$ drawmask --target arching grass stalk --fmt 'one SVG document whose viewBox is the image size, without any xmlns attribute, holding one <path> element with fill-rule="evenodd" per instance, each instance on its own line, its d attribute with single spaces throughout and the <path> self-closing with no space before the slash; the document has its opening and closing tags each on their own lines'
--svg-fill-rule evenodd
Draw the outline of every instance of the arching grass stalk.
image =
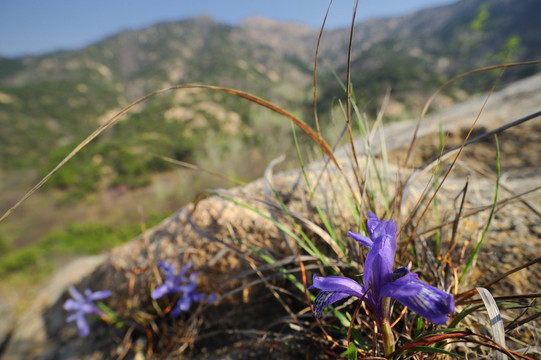
<svg viewBox="0 0 541 360">
<path fill-rule="evenodd" d="M 461 281 L 469 269 L 472 265 L 481 246 L 495 213 L 498 202 L 498 196 L 500 176 L 501 171 L 500 166 L 500 155 L 499 144 L 497 135 L 494 136 L 496 148 L 496 182 L 495 189 L 494 198 L 489 217 L 486 225 L 477 244 L 466 265 L 459 279 Z"/>
<path fill-rule="evenodd" d="M 142 97 L 123 109 L 100 126 L 80 143 L 62 160 L 46 175 L 13 205 L 0 217 L 0 223 L 3 221 L 46 182 L 62 167 L 87 145 L 105 131 L 114 125 L 126 114 L 138 105 L 153 97 L 167 92 L 191 89 L 204 89 L 212 91 L 230 94 L 242 98 L 274 112 L 288 119 L 297 126 L 301 128 L 333 163 L 340 170 L 342 170 L 336 159 L 331 148 L 324 139 L 300 119 L 289 112 L 270 102 L 246 92 L 229 88 L 208 85 L 194 84 L 186 84 L 173 86 L 152 92 Z"/>
</svg>

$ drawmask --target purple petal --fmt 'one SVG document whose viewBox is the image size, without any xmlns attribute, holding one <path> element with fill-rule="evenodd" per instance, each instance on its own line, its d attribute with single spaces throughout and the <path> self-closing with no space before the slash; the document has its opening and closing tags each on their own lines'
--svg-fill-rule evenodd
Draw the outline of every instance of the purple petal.
<svg viewBox="0 0 541 360">
<path fill-rule="evenodd" d="M 82 304 L 80 309 L 79 312 L 83 314 L 102 315 L 103 313 L 103 311 L 101 310 L 95 305 L 91 302 L 87 302 L 83 304 Z"/>
<path fill-rule="evenodd" d="M 365 263 L 364 272 L 364 286 L 371 289 L 376 301 L 379 302 L 379 292 L 381 287 L 392 279 L 392 271 L 396 248 L 396 239 L 397 227 L 393 220 L 380 220 L 373 212 L 368 213 L 367 227 L 370 238 L 360 235 L 350 234 L 354 239 L 370 247 Z"/>
<path fill-rule="evenodd" d="M 191 282 L 189 283 L 184 285 L 180 285 L 175 288 L 176 292 L 189 293 L 191 293 L 195 291 L 196 287 L 196 283 Z"/>
<path fill-rule="evenodd" d="M 80 302 L 86 301 L 85 300 L 85 299 L 81 293 L 72 285 L 70 286 L 69 286 L 68 290 L 72 298 Z"/>
<path fill-rule="evenodd" d="M 355 241 L 360 242 L 365 246 L 370 248 L 373 246 L 373 242 L 369 237 L 356 233 L 349 231 L 348 234 L 348 236 L 354 239 Z"/>
<path fill-rule="evenodd" d="M 177 285 L 181 283 L 182 281 L 186 281 L 184 277 L 186 273 L 191 267 L 192 266 L 191 262 L 189 262 L 181 269 L 175 280 L 175 285 Z M 194 273 L 191 275 L 195 274 L 197 273 Z"/>
<path fill-rule="evenodd" d="M 186 295 L 181 296 L 174 308 L 171 312 L 171 317 L 175 318 L 183 312 L 188 311 L 190 307 L 191 303 L 191 300 L 187 293 Z"/>
<path fill-rule="evenodd" d="M 391 239 L 387 237 L 379 238 L 380 241 L 376 241 L 368 253 L 365 261 L 364 272 L 364 284 L 366 288 L 370 288 L 374 296 L 378 299 L 380 298 L 379 293 L 382 286 L 387 283 L 392 281 L 392 271 L 395 253 L 391 243 Z"/>
<path fill-rule="evenodd" d="M 380 220 L 374 213 L 370 212 L 368 215 L 367 226 L 370 238 L 374 243 L 380 241 L 384 238 L 391 241 L 391 245 L 393 249 L 393 253 L 396 249 L 396 244 L 397 226 L 395 222 L 391 219 L 387 220 Z"/>
<path fill-rule="evenodd" d="M 374 213 L 370 212 L 368 215 L 367 226 L 370 238 L 374 241 L 379 238 L 384 236 L 388 236 L 392 238 L 396 238 L 397 226 L 392 219 L 388 220 L 380 220 Z"/>
<path fill-rule="evenodd" d="M 178 305 L 178 302 L 177 304 L 173 309 L 170 314 L 171 316 L 171 317 L 175 318 L 179 316 L 182 311 Z"/>
<path fill-rule="evenodd" d="M 370 237 L 373 238 L 375 237 L 375 230 L 378 225 L 379 225 L 380 221 L 379 218 L 372 212 L 367 213 L 368 219 L 366 223 L 368 232 Z"/>
<path fill-rule="evenodd" d="M 419 280 L 416 274 L 412 273 L 405 269 L 405 275 L 396 280 L 385 285 L 382 289 L 382 296 L 394 298 L 401 303 L 431 322 L 438 324 L 445 324 L 448 320 L 448 314 L 454 313 L 454 297 L 450 294 L 446 293 Z M 403 273 L 405 268 L 396 270 Z"/>
<path fill-rule="evenodd" d="M 169 293 L 170 288 L 165 284 L 158 287 L 152 291 L 151 296 L 152 299 L 156 299 L 160 298 Z"/>
<path fill-rule="evenodd" d="M 192 263 L 190 262 L 188 262 L 180 271 L 179 275 L 180 275 L 184 276 L 188 270 L 192 267 Z"/>
<path fill-rule="evenodd" d="M 66 322 L 71 322 L 81 317 L 83 317 L 85 316 L 81 313 L 77 312 L 75 313 L 70 315 L 66 318 Z"/>
<path fill-rule="evenodd" d="M 158 264 L 163 270 L 166 276 L 167 281 L 173 281 L 173 280 L 175 277 L 174 270 L 173 266 L 169 264 L 162 261 L 161 260 Z"/>
<path fill-rule="evenodd" d="M 81 316 L 76 319 L 76 322 L 78 330 L 78 331 L 81 337 L 87 337 L 90 331 L 89 326 L 84 316 Z"/>
<path fill-rule="evenodd" d="M 207 302 L 208 304 L 212 304 L 217 301 L 217 296 L 214 294 L 212 294 L 208 297 Z"/>
<path fill-rule="evenodd" d="M 178 301 L 177 305 L 181 311 L 188 311 L 190 307 L 192 302 L 190 294 L 184 294 Z"/>
<path fill-rule="evenodd" d="M 72 312 L 77 311 L 80 309 L 81 305 L 81 303 L 76 301 L 72 299 L 67 299 L 65 303 L 63 305 L 63 309 L 69 312 Z"/>
<path fill-rule="evenodd" d="M 349 296 L 354 296 L 360 298 L 364 296 L 366 291 L 359 283 L 352 279 L 346 277 L 336 276 L 321 277 L 314 274 L 313 279 L 313 285 L 308 288 L 311 289 L 316 288 L 322 290 L 316 297 L 314 301 L 314 316 L 317 318 L 321 316 L 321 313 L 325 307 Z M 368 299 L 370 306 L 373 306 L 373 302 L 370 296 Z"/>
<path fill-rule="evenodd" d="M 103 291 L 89 292 L 91 293 L 87 296 L 87 300 L 91 301 L 96 300 L 100 300 L 109 297 L 110 295 L 111 297 L 112 291 L 108 290 L 101 290 Z"/>
<path fill-rule="evenodd" d="M 313 303 L 314 311 L 314 318 L 321 318 L 322 312 L 325 307 L 330 305 L 337 301 L 350 296 L 349 294 L 343 292 L 327 291 L 320 291 L 316 297 Z"/>
<path fill-rule="evenodd" d="M 346 277 L 339 276 L 335 276 L 321 277 L 314 274 L 313 279 L 313 285 L 308 288 L 311 289 L 316 288 L 323 291 L 338 292 L 342 292 L 347 294 L 351 296 L 355 296 L 361 298 L 365 292 L 364 287 L 354 280 Z"/>
</svg>

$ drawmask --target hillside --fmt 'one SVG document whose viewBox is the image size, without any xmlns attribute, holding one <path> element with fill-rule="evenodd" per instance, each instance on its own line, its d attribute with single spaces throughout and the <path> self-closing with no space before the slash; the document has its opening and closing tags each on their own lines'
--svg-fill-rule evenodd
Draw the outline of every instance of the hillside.
<svg viewBox="0 0 541 360">
<path fill-rule="evenodd" d="M 5 170 L 38 165 L 51 166 L 50 152 L 63 147 L 69 148 L 116 111 L 145 94 L 172 84 L 201 83 L 236 88 L 255 94 L 300 114 L 310 122 L 310 99 L 311 75 L 318 31 L 295 24 L 283 24 L 260 19 L 247 19 L 236 29 L 203 17 L 180 22 L 160 24 L 143 30 L 123 32 L 79 51 L 65 52 L 29 58 L 0 60 L 0 125 L 3 130 L 0 135 L 0 162 Z M 449 77 L 480 67 L 513 61 L 535 60 L 541 56 L 540 25 L 535 15 L 541 12 L 541 4 L 534 0 L 527 0 L 516 3 L 510 0 L 487 1 L 475 0 L 426 10 L 398 18 L 371 20 L 358 24 L 355 29 L 352 62 L 352 82 L 363 107 L 373 116 L 386 89 L 390 87 L 402 111 L 391 114 L 398 119 L 414 115 L 427 96 Z M 127 126 L 118 126 L 113 137 L 122 140 L 124 150 L 130 155 L 142 155 L 141 147 L 184 160 L 205 149 L 201 145 L 208 133 L 197 128 L 210 127 L 235 137 L 250 138 L 247 146 L 257 146 L 263 140 L 256 135 L 264 130 L 269 117 L 240 100 L 215 94 L 170 94 L 151 101 L 128 116 Z M 320 109 L 324 114 L 332 100 L 344 96 L 326 63 L 344 79 L 347 56 L 348 30 L 325 32 L 320 51 Z M 446 105 L 471 93 L 486 90 L 496 76 L 491 74 L 471 78 L 447 91 Z M 540 68 L 532 66 L 508 71 L 509 81 L 533 74 Z M 106 149 L 93 150 L 108 156 L 114 150 Z M 160 137 L 161 141 L 147 141 L 144 137 Z M 146 167 L 150 166 L 151 159 L 145 159 Z"/>
<path fill-rule="evenodd" d="M 5 211 L 34 183 L 54 166 L 81 140 L 114 114 L 144 94 L 175 84 L 202 83 L 240 89 L 272 101 L 314 126 L 312 106 L 312 71 L 318 30 L 295 24 L 278 23 L 263 19 L 247 19 L 236 28 L 202 17 L 179 22 L 159 24 L 139 31 L 129 31 L 115 35 L 79 51 L 62 52 L 35 57 L 0 60 L 0 210 Z M 244 181 L 259 177 L 270 160 L 283 153 L 294 154 L 289 123 L 275 114 L 238 98 L 210 91 L 177 91 L 154 98 L 135 108 L 119 123 L 92 143 L 50 180 L 43 195 L 39 194 L 25 212 L 0 229 L 0 248 L 36 243 L 50 231 L 61 229 L 71 223 L 88 221 L 116 225 L 121 221 L 138 222 L 138 206 L 165 215 L 207 187 L 231 187 L 232 181 L 210 181 L 182 173 L 155 155 L 199 164 L 204 168 Z M 541 12 L 539 1 L 465 0 L 446 6 L 422 11 L 398 18 L 368 20 L 356 26 L 352 49 L 351 78 L 360 108 L 372 122 L 387 88 L 392 90 L 385 121 L 403 120 L 417 117 L 424 102 L 444 81 L 464 71 L 505 62 L 541 59 L 541 24 L 534 15 Z M 341 117 L 338 100 L 344 98 L 344 92 L 330 70 L 345 78 L 349 28 L 324 32 L 319 56 L 318 89 L 319 118 L 326 137 L 331 145 L 342 128 L 333 124 Z M 436 100 L 435 110 L 489 89 L 497 74 L 489 73 L 468 77 L 445 90 Z M 501 85 L 540 71 L 538 64 L 506 70 Z M 116 202 L 131 210 L 130 216 L 111 208 Z M 296 161 L 292 154 L 289 166 Z M 125 193 L 134 197 L 127 201 Z"/>
</svg>

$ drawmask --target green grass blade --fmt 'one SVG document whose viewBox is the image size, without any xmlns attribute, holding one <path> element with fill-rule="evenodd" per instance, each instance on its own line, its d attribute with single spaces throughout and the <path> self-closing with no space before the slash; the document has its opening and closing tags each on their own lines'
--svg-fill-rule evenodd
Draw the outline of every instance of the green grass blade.
<svg viewBox="0 0 541 360">
<path fill-rule="evenodd" d="M 281 230 L 296 241 L 307 253 L 314 257 L 316 257 L 325 265 L 329 265 L 330 263 L 326 256 L 324 256 L 314 244 L 310 241 L 306 242 L 301 240 L 298 236 L 282 224 L 271 217 L 265 214 L 259 210 L 249 205 L 219 193 L 214 194 L 220 197 L 233 203 L 240 206 L 252 211 L 262 217 L 271 222 Z"/>
<path fill-rule="evenodd" d="M 439 182 L 440 183 L 442 164 L 441 159 L 441 155 L 443 151 L 444 143 L 444 136 L 443 129 L 441 121 L 439 123 L 439 149 L 440 157 L 437 162 L 436 169 L 434 176 L 433 187 L 434 185 L 434 191 L 437 191 Z M 436 261 L 439 261 L 440 247 L 441 236 L 441 232 L 439 228 L 435 231 L 435 255 Z M 436 192 L 436 194 L 434 197 L 434 207 L 436 222 L 439 222 L 439 199 Z"/>
<path fill-rule="evenodd" d="M 461 281 L 473 263 L 476 256 L 481 246 L 490 225 L 494 216 L 498 200 L 498 196 L 500 176 L 501 171 L 500 166 L 500 155 L 499 144 L 498 139 L 496 134 L 495 136 L 496 152 L 496 168 L 497 172 L 496 181 L 495 191 L 493 203 L 489 217 L 488 221 L 477 244 L 464 269 L 459 279 Z"/>
<path fill-rule="evenodd" d="M 336 234 L 332 225 L 317 203 L 315 203 L 316 210 L 319 214 L 320 218 L 329 234 L 335 241 L 341 249 L 342 254 L 336 254 L 339 255 L 345 255 L 345 249 L 343 245 L 339 240 Z M 306 171 L 300 150 L 296 133 L 295 128 L 292 126 L 293 137 L 298 159 L 305 182 L 309 191 L 310 196 L 313 200 L 314 196 Z"/>
<path fill-rule="evenodd" d="M 349 360 L 357 360 L 358 358 L 357 353 L 357 349 L 353 343 L 350 343 L 348 346 L 347 350 L 343 352 L 340 356 L 348 359 Z"/>
<path fill-rule="evenodd" d="M 449 326 L 449 328 L 456 328 L 458 325 L 465 317 L 479 309 L 483 307 L 483 305 L 477 305 L 472 307 L 468 307 L 463 310 L 457 315 L 455 317 Z"/>
</svg>

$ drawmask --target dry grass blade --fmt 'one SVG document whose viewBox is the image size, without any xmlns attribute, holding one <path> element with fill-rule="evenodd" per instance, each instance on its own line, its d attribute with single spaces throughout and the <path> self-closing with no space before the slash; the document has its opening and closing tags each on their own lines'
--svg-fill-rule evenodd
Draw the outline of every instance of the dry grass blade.
<svg viewBox="0 0 541 360">
<path fill-rule="evenodd" d="M 454 219 L 453 222 L 450 244 L 446 253 L 443 258 L 446 259 L 450 257 L 452 251 L 455 247 L 457 243 L 457 238 L 456 238 L 459 221 L 460 221 L 464 207 L 466 196 L 468 190 L 469 182 L 469 178 L 468 178 L 461 192 L 462 195 L 460 203 L 459 210 Z M 457 196 L 460 196 L 460 192 Z"/>
<path fill-rule="evenodd" d="M 322 25 L 320 30 L 316 47 L 316 51 L 314 59 L 313 83 L 313 104 L 314 118 L 318 134 L 321 134 L 318 116 L 317 109 L 317 70 L 318 58 L 321 41 L 322 36 L 330 9 L 332 4 L 332 0 L 330 0 Z"/>
<path fill-rule="evenodd" d="M 505 349 L 505 334 L 503 322 L 500 312 L 496 303 L 493 297 L 487 289 L 480 287 L 475 288 L 483 300 L 488 313 L 493 333 L 494 341 Z M 495 357 L 499 360 L 506 360 L 507 356 L 501 352 L 497 352 Z"/>
<path fill-rule="evenodd" d="M 296 322 L 298 321 L 297 317 L 295 314 L 282 298 L 277 290 L 273 285 L 272 286 L 262 272 L 256 265 L 254 261 L 248 261 L 249 265 L 269 290 L 277 301 L 279 302 L 284 309 L 290 316 L 293 321 Z M 230 224 L 227 224 L 228 231 L 232 237 L 236 237 L 235 233 L 233 229 Z"/>
<path fill-rule="evenodd" d="M 475 127 L 488 102 L 501 78 L 503 74 L 503 70 L 502 70 L 487 95 L 478 113 L 465 138 L 444 175 L 436 188 L 427 204 L 424 208 L 411 233 L 406 243 L 405 248 L 407 248 L 413 239 L 423 219 L 437 194 L 445 182 L 454 167 Z M 422 116 L 425 114 L 428 108 L 427 106 L 431 101 L 430 99 L 425 106 Z M 413 145 L 416 136 L 416 132 L 411 144 Z M 405 163 L 406 165 L 409 155 L 410 147 Z"/>
<path fill-rule="evenodd" d="M 526 206 L 530 208 L 529 204 L 522 198 L 525 196 L 533 193 L 537 191 L 541 190 L 541 186 L 540 186 L 512 196 L 498 201 L 497 206 L 501 207 L 514 202 L 521 202 Z M 445 226 L 454 225 L 456 218 L 454 220 L 442 222 L 438 225 L 427 229 L 423 231 L 418 233 L 418 235 L 426 235 L 444 227 Z M 490 204 L 477 207 L 476 209 L 464 214 L 460 214 L 460 219 L 464 219 L 475 215 L 486 210 L 491 208 L 494 204 Z M 540 216 L 534 208 L 533 212 L 538 216 Z M 470 290 L 470 292 L 475 293 L 475 290 Z M 483 287 L 487 287 L 486 285 Z"/>
<path fill-rule="evenodd" d="M 351 147 L 353 158 L 357 169 L 359 174 L 361 173 L 358 159 L 354 144 L 353 136 L 351 126 L 351 85 L 350 81 L 351 65 L 352 48 L 356 14 L 358 6 L 358 0 L 356 0 L 354 3 L 352 19 L 350 30 L 350 35 L 348 49 L 347 67 L 346 84 L 346 123 L 348 136 Z M 364 187 L 361 180 L 358 184 L 360 190 Z M 355 178 L 359 181 L 357 177 Z"/>
<path fill-rule="evenodd" d="M 304 131 L 321 149 L 334 163 L 340 171 L 341 169 L 333 154 L 332 150 L 325 140 L 305 123 L 301 120 L 292 114 L 278 106 L 258 97 L 243 91 L 227 88 L 207 85 L 191 84 L 174 86 L 153 92 L 142 97 L 131 104 L 118 113 L 102 125 L 75 147 L 61 162 L 33 187 L 16 203 L 5 212 L 0 219 L 0 223 L 3 221 L 16 209 L 36 191 L 53 175 L 65 164 L 70 160 L 83 148 L 106 130 L 114 125 L 123 116 L 136 106 L 157 95 L 171 91 L 187 89 L 204 89 L 227 93 L 245 99 L 275 112 L 287 118 Z"/>
<path fill-rule="evenodd" d="M 508 276 L 516 272 L 528 267 L 537 263 L 541 263 L 541 257 L 532 260 L 525 264 L 519 266 L 499 276 L 491 281 L 487 283 L 482 286 L 484 288 L 488 288 Z M 465 300 L 469 298 L 475 294 L 475 288 L 466 292 L 456 295 L 457 304 L 462 304 Z"/>
<path fill-rule="evenodd" d="M 197 165 L 182 161 L 178 160 L 168 157 L 156 154 L 155 156 L 167 162 L 193 170 L 203 172 L 220 178 L 228 181 L 235 184 L 240 185 L 246 185 L 246 182 L 235 179 L 236 178 L 229 177 L 217 172 L 203 168 Z"/>
<path fill-rule="evenodd" d="M 436 90 L 426 102 L 416 126 L 412 140 L 408 149 L 407 154 L 404 161 L 404 167 L 406 167 L 415 143 L 417 138 L 418 130 L 422 121 L 423 120 L 436 96 L 441 93 L 441 91 L 452 83 L 464 77 L 475 74 L 499 69 L 504 69 L 521 66 L 540 64 L 541 60 L 535 61 L 530 61 L 505 64 L 487 67 L 474 70 L 464 73 L 460 74 L 453 78 L 447 81 Z"/>
<path fill-rule="evenodd" d="M 535 320 L 540 317 L 541 317 L 541 312 L 539 312 L 537 313 L 532 315 L 524 319 L 519 321 L 515 321 L 507 326 L 506 332 L 509 332 L 527 323 Z"/>
<path fill-rule="evenodd" d="M 526 299 L 532 299 L 541 298 L 541 293 L 525 293 L 527 294 L 522 294 L 503 296 L 498 296 L 494 297 L 495 300 L 500 301 L 512 301 Z M 482 301 L 483 300 L 471 300 L 469 301 L 462 301 L 461 300 L 460 305 L 465 305 L 478 303 Z"/>
<path fill-rule="evenodd" d="M 463 144 L 464 147 L 481 140 L 485 139 L 490 136 L 499 134 L 511 128 L 519 125 L 525 122 L 536 118 L 541 117 L 541 111 L 539 111 L 534 113 L 513 121 L 498 128 L 484 133 L 474 138 L 470 139 Z M 456 150 L 460 149 L 462 145 L 458 145 L 448 149 L 444 151 L 440 154 L 428 159 L 424 162 L 417 168 L 423 168 L 434 161 L 443 156 Z"/>
</svg>

